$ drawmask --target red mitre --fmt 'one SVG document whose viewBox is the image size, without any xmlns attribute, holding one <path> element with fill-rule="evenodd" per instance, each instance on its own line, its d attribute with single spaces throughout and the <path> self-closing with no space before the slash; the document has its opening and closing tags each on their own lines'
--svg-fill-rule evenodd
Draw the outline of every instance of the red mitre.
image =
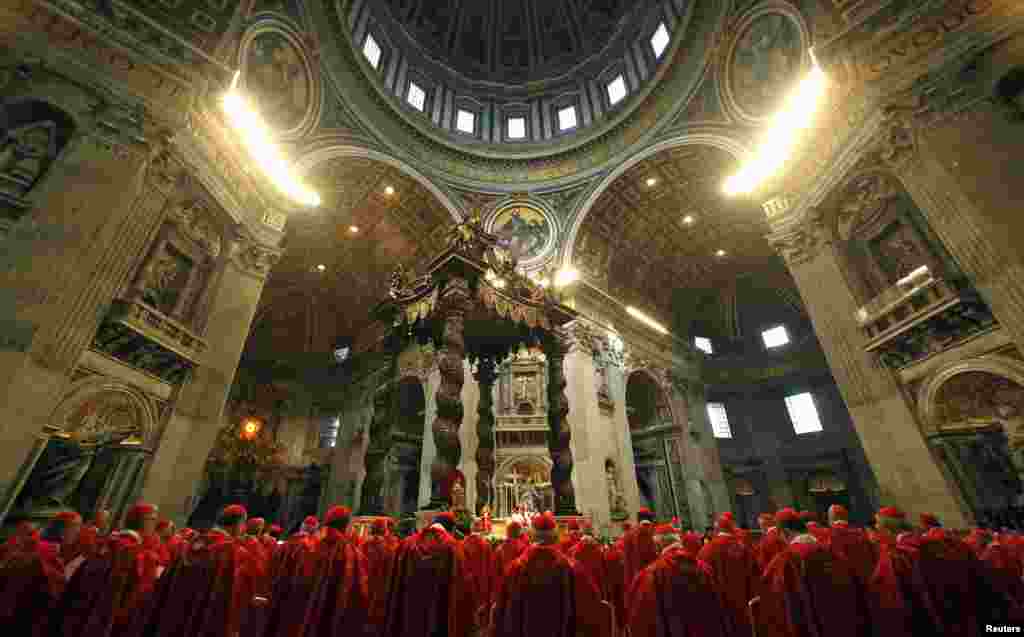
<svg viewBox="0 0 1024 637">
<path fill-rule="evenodd" d="M 67 524 L 82 523 L 82 519 L 81 515 L 73 511 L 64 511 L 57 514 L 54 519 Z"/>
<path fill-rule="evenodd" d="M 896 507 L 888 506 L 887 507 L 883 507 L 878 510 L 877 516 L 882 518 L 903 519 L 905 518 L 905 513 Z"/>
<path fill-rule="evenodd" d="M 934 514 L 928 513 L 922 513 L 920 517 L 921 526 L 926 528 L 941 527 L 941 525 L 938 519 Z"/>
<path fill-rule="evenodd" d="M 720 531 L 728 533 L 735 531 L 736 527 L 732 512 L 724 512 L 719 518 L 716 524 L 716 526 Z"/>
<path fill-rule="evenodd" d="M 653 522 L 655 519 L 655 514 L 648 508 L 644 507 L 639 509 L 637 516 L 638 516 L 638 520 L 642 521 Z"/>
<path fill-rule="evenodd" d="M 343 520 L 347 522 L 351 517 L 351 509 L 344 506 L 334 506 L 328 510 L 324 522 L 326 526 L 336 521 Z"/>
<path fill-rule="evenodd" d="M 156 528 L 156 531 L 160 532 L 169 529 L 173 523 L 169 520 L 165 518 L 158 521 Z"/>
<path fill-rule="evenodd" d="M 230 505 L 223 510 L 223 517 L 236 517 L 243 518 L 247 517 L 247 511 L 245 507 L 239 504 L 233 504 L 235 505 Z"/>
<path fill-rule="evenodd" d="M 780 523 L 798 521 L 800 518 L 799 514 L 791 507 L 786 507 L 776 512 L 774 517 L 777 523 Z"/>
<path fill-rule="evenodd" d="M 837 504 L 832 504 L 829 509 L 829 515 L 836 520 L 848 520 L 848 512 L 846 508 L 841 505 Z"/>
</svg>

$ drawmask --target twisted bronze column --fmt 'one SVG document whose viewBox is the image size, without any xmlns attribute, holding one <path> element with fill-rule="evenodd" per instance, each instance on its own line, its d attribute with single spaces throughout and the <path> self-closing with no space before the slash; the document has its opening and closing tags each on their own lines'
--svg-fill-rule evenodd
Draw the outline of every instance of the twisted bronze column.
<svg viewBox="0 0 1024 637">
<path fill-rule="evenodd" d="M 478 359 L 475 377 L 479 386 L 480 397 L 478 407 L 478 444 L 476 456 L 477 466 L 477 475 L 476 479 L 477 491 L 476 511 L 479 515 L 484 507 L 492 502 L 492 484 L 495 467 L 494 430 L 495 419 L 493 411 L 493 388 L 496 377 L 496 362 L 494 358 L 486 356 Z"/>
<path fill-rule="evenodd" d="M 548 410 L 549 423 L 548 442 L 549 450 L 553 464 L 551 478 L 555 499 L 555 514 L 560 516 L 577 515 L 574 490 L 571 479 L 573 464 L 573 458 L 571 448 L 571 432 L 566 419 L 569 409 L 568 399 L 565 391 L 566 383 L 563 366 L 564 358 L 569 349 L 564 334 L 556 333 L 546 340 L 545 349 L 548 365 Z"/>
<path fill-rule="evenodd" d="M 429 508 L 434 509 L 449 507 L 451 479 L 458 466 L 461 456 L 459 432 L 464 413 L 461 395 L 464 379 L 463 359 L 465 355 L 464 320 L 470 296 L 468 281 L 460 277 L 448 280 L 441 294 L 438 307 L 443 323 L 442 341 L 439 356 L 440 383 L 435 398 L 437 414 L 432 426 L 436 452 L 431 468 L 431 497 Z"/>
</svg>

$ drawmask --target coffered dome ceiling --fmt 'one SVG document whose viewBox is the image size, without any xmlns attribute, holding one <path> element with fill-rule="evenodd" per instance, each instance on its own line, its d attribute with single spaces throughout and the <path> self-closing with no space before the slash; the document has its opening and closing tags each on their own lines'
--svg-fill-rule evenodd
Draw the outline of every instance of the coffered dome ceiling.
<svg viewBox="0 0 1024 637">
<path fill-rule="evenodd" d="M 709 146 L 683 146 L 661 152 L 635 164 L 609 186 L 589 210 L 578 231 L 573 252 L 573 263 L 591 280 L 625 302 L 651 308 L 667 318 L 673 313 L 673 292 L 709 289 L 734 281 L 742 275 L 770 270 L 786 270 L 765 238 L 769 231 L 763 213 L 756 204 L 742 198 L 730 199 L 721 193 L 722 182 L 739 167 L 734 157 L 723 151 Z"/>
<path fill-rule="evenodd" d="M 379 0 L 384 12 L 405 37 L 435 61 L 471 80 L 512 84 L 539 81 L 566 73 L 611 46 L 653 4 L 647 1 L 627 0 Z"/>
</svg>

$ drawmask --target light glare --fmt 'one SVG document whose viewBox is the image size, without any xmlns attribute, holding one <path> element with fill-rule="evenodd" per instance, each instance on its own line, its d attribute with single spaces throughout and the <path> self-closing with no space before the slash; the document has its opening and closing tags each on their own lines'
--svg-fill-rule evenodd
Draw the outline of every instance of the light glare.
<svg viewBox="0 0 1024 637">
<path fill-rule="evenodd" d="M 729 177 L 725 182 L 723 188 L 726 195 L 731 196 L 750 193 L 762 183 L 776 173 L 790 157 L 801 134 L 813 123 L 815 114 L 821 102 L 828 84 L 827 77 L 821 69 L 815 64 L 808 75 L 787 97 L 780 111 L 772 118 L 766 134 L 753 157 L 739 172 Z"/>
<path fill-rule="evenodd" d="M 574 268 L 563 268 L 556 274 L 554 282 L 555 287 L 560 288 L 565 287 L 579 280 L 579 272 Z"/>
<path fill-rule="evenodd" d="M 627 307 L 626 310 L 628 314 L 657 332 L 667 335 L 670 332 L 661 324 L 640 311 L 633 307 Z"/>
</svg>

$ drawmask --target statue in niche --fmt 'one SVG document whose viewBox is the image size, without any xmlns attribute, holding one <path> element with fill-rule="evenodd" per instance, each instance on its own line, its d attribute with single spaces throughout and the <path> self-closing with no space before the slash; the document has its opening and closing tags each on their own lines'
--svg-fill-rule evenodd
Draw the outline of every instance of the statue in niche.
<svg viewBox="0 0 1024 637">
<path fill-rule="evenodd" d="M 151 261 L 144 276 L 142 286 L 142 301 L 166 314 L 172 313 L 188 278 L 188 273 L 191 268 L 190 260 L 174 251 L 165 245 Z"/>
<path fill-rule="evenodd" d="M 618 473 L 615 463 L 611 459 L 607 459 L 605 464 L 606 474 L 606 482 L 608 491 L 609 505 L 611 519 L 616 521 L 623 520 L 628 518 L 627 504 L 621 490 Z"/>
<path fill-rule="evenodd" d="M 55 126 L 54 122 L 39 122 L 8 132 L 0 143 L 0 173 L 14 178 L 19 185 L 14 192 L 9 193 L 18 196 L 25 195 L 42 174 L 55 153 L 53 138 Z"/>
<path fill-rule="evenodd" d="M 106 449 L 115 447 L 140 433 L 134 409 L 123 400 L 108 395 L 87 402 L 70 413 L 58 431 L 51 437 L 19 495 L 14 508 L 19 514 L 42 517 L 70 508 L 85 509 L 92 506 L 93 502 L 79 502 L 77 496 L 90 469 Z"/>
</svg>

